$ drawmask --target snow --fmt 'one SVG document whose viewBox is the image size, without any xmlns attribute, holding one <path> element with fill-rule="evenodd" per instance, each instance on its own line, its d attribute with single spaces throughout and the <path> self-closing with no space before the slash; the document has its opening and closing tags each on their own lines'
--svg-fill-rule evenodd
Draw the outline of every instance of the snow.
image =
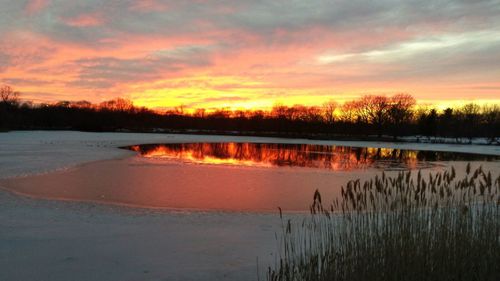
<svg viewBox="0 0 500 281">
<path fill-rule="evenodd" d="M 0 280 L 110 280 L 257 280 L 257 256 L 261 272 L 266 271 L 266 266 L 274 262 L 277 243 L 275 233 L 280 231 L 280 220 L 277 214 L 240 213 L 236 212 L 179 212 L 129 208 L 95 204 L 31 199 L 0 190 Z M 60 170 L 95 161 L 109 159 L 119 159 L 134 155 L 133 152 L 116 148 L 120 146 L 148 143 L 187 142 L 265 142 L 322 144 L 462 152 L 500 155 L 500 147 L 483 145 L 458 145 L 446 144 L 332 141 L 225 136 L 118 133 L 94 133 L 55 131 L 20 131 L 0 134 L 0 178 L 11 178 Z M 286 214 L 296 220 L 300 220 L 302 215 Z"/>
<path fill-rule="evenodd" d="M 461 138 L 439 137 L 415 136 L 409 136 L 407 137 L 400 137 L 400 139 L 405 141 L 412 142 L 431 143 L 454 144 L 469 144 L 490 145 L 500 145 L 500 138 L 496 137 L 492 138 Z"/>
<path fill-rule="evenodd" d="M 157 212 L 149 210 L 121 209 L 117 207 L 56 201 L 34 200 L 15 196 L 5 192 L 0 192 L 0 280 L 90 281 L 95 280 L 117 281 L 134 280 L 257 280 L 257 256 L 262 269 L 274 260 L 272 255 L 276 250 L 277 243 L 274 234 L 278 231 L 279 217 L 275 214 L 214 213 L 194 212 Z"/>
</svg>

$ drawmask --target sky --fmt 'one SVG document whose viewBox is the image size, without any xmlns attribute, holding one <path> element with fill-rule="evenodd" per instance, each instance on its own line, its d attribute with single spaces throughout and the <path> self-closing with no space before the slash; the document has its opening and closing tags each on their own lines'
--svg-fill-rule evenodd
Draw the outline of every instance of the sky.
<svg viewBox="0 0 500 281">
<path fill-rule="evenodd" d="M 99 102 L 117 97 L 129 98 L 137 105 L 155 108 L 167 108 L 182 105 L 188 108 L 267 108 L 276 103 L 316 105 L 332 99 L 340 102 L 368 94 L 383 94 L 410 93 L 423 104 L 450 105 L 473 101 L 480 103 L 500 103 L 500 0 L 409 0 L 403 1 L 381 0 L 374 1 L 342 0 L 167 0 L 0 0 L 0 84 L 7 84 L 22 92 L 22 98 L 42 102 L 85 100 Z"/>
</svg>

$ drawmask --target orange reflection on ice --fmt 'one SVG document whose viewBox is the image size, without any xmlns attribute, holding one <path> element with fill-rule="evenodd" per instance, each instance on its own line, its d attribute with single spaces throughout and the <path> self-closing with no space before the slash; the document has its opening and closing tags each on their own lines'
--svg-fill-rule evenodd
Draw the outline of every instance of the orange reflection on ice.
<svg viewBox="0 0 500 281">
<path fill-rule="evenodd" d="M 322 145 L 237 143 L 192 143 L 181 144 L 140 145 L 128 147 L 144 156 L 146 160 L 133 157 L 117 160 L 100 161 L 64 171 L 22 178 L 0 179 L 0 186 L 21 194 L 44 198 L 98 202 L 158 208 L 246 211 L 275 211 L 278 205 L 284 210 L 297 211 L 307 211 L 315 190 L 321 192 L 323 198 L 331 202 L 341 195 L 340 187 L 352 179 L 369 180 L 382 170 L 433 167 L 437 165 L 450 165 L 445 161 L 458 160 L 451 165 L 456 166 L 458 171 L 464 171 L 466 163 L 470 161 L 485 161 L 474 165 L 483 165 L 492 171 L 499 171 L 498 156 L 479 155 L 443 152 L 432 152 L 377 148 L 362 148 Z M 161 161 L 192 162 L 211 165 L 164 165 Z M 288 168 L 284 169 L 275 166 L 300 167 L 309 167 L 318 169 Z M 233 167 L 234 165 L 257 166 L 266 168 Z M 424 175 L 434 169 L 423 170 Z"/>
<path fill-rule="evenodd" d="M 147 148 L 147 150 L 142 149 L 141 146 L 132 146 L 131 149 L 141 153 L 143 157 L 152 158 L 161 158 L 175 160 L 181 160 L 187 162 L 202 164 L 250 166 L 273 166 L 269 163 L 258 161 L 247 157 L 248 155 L 242 155 L 239 144 L 233 143 L 226 143 L 222 148 L 212 144 L 204 143 L 206 144 L 181 144 L 179 148 L 178 145 L 156 145 L 151 149 Z"/>
</svg>

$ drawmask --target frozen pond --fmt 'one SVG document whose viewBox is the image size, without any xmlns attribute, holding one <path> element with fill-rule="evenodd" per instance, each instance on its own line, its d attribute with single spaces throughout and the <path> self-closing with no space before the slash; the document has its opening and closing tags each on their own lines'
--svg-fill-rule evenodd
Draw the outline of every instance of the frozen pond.
<svg viewBox="0 0 500 281">
<path fill-rule="evenodd" d="M 335 141 L 225 136 L 124 133 L 96 133 L 65 131 L 19 131 L 0 134 L 0 187 L 32 196 L 32 199 L 0 190 L 0 280 L 30 280 L 75 281 L 104 280 L 112 281 L 135 280 L 230 280 L 247 281 L 256 280 L 256 256 L 263 274 L 267 266 L 274 263 L 277 244 L 274 236 L 282 229 L 276 206 L 302 210 L 311 203 L 313 191 L 319 187 L 325 200 L 330 200 L 338 191 L 339 186 L 352 177 L 368 177 L 381 170 L 370 164 L 358 169 L 329 169 L 314 167 L 301 167 L 299 163 L 321 163 L 303 159 L 305 152 L 293 153 L 299 161 L 282 161 L 283 157 L 270 153 L 265 162 L 248 161 L 247 156 L 236 162 L 222 149 L 223 154 L 193 152 L 189 147 L 196 143 L 202 148 L 204 143 L 235 143 L 278 144 L 282 147 L 309 145 L 335 147 L 371 147 L 365 151 L 396 149 L 396 155 L 402 151 L 419 151 L 415 159 L 432 163 L 422 171 L 433 171 L 449 165 L 464 166 L 470 160 L 474 166 L 482 165 L 498 175 L 499 171 L 500 146 L 348 141 Z M 173 208 L 208 208 L 209 212 L 174 212 L 151 209 L 122 208 L 107 203 L 142 205 L 147 207 L 167 205 Z M 157 145 L 135 147 L 137 151 L 116 148 L 147 144 L 169 143 L 170 147 L 186 147 L 190 149 L 173 149 L 177 153 L 153 155 Z M 435 155 L 463 155 L 474 159 L 432 158 L 422 151 L 439 151 L 445 153 Z M 272 212 L 218 212 L 213 209 L 240 210 L 264 209 Z M 106 203 L 66 202 L 59 200 L 38 200 L 38 198 L 49 198 Z M 300 221 L 303 215 L 287 213 L 285 217 Z M 346 158 L 348 154 L 337 150 L 337 156 L 324 156 L 328 158 Z M 360 155 L 369 154 L 361 149 L 351 148 Z M 477 158 L 474 154 L 492 155 L 496 157 Z M 391 164 L 392 171 L 405 167 Z M 191 159 L 184 157 L 194 153 L 198 158 Z M 277 155 L 292 153 L 281 150 Z M 278 161 L 280 166 L 268 164 Z M 311 154 L 329 154 L 316 152 Z"/>
<path fill-rule="evenodd" d="M 314 192 L 317 188 L 328 201 L 339 197 L 341 186 L 351 179 L 367 179 L 382 171 L 394 173 L 400 170 L 421 170 L 425 173 L 442 169 L 454 165 L 460 170 L 468 161 L 495 172 L 500 170 L 499 157 L 468 153 L 425 151 L 385 148 L 339 146 L 315 144 L 212 142 L 190 143 L 147 144 L 122 147 L 138 153 L 134 156 L 122 159 L 101 161 L 81 165 L 65 171 L 21 178 L 3 180 L 2 185 L 15 192 L 26 195 L 44 198 L 97 202 L 153 208 L 265 212 L 274 212 L 278 206 L 287 211 L 307 211 Z"/>
</svg>

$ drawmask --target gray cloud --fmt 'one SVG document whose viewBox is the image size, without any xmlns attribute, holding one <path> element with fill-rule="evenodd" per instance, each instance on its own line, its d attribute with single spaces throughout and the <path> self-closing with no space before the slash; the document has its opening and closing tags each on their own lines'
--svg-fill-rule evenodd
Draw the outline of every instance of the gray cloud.
<svg viewBox="0 0 500 281">
<path fill-rule="evenodd" d="M 54 81 L 50 81 L 37 79 L 33 79 L 15 78 L 4 78 L 0 80 L 4 83 L 7 84 L 9 84 L 23 86 L 37 86 L 50 84 L 55 82 Z"/>
<path fill-rule="evenodd" d="M 55 54 L 55 48 L 43 46 L 32 46 L 31 42 L 23 39 L 20 39 L 15 42 L 11 41 L 0 41 L 0 65 L 6 66 L 21 67 L 28 68 L 32 66 L 45 61 L 51 57 Z"/>
<path fill-rule="evenodd" d="M 346 75 L 333 75 L 334 79 L 338 82 L 385 81 L 408 79 L 413 81 L 446 80 L 458 80 L 459 82 L 488 81 L 499 75 L 500 67 L 497 62 L 500 61 L 500 32 L 481 32 L 469 34 L 456 34 L 447 37 L 411 42 L 400 45 L 389 46 L 388 48 L 376 49 L 370 51 L 332 56 L 329 68 L 333 71 L 364 65 L 365 67 L 357 73 Z"/>
<path fill-rule="evenodd" d="M 187 68 L 209 66 L 211 62 L 208 56 L 208 48 L 201 46 L 186 46 L 169 50 L 163 50 L 155 51 L 146 57 L 140 58 L 122 59 L 111 57 L 100 57 L 80 59 L 71 62 L 64 68 L 70 68 L 73 64 L 75 69 L 79 69 L 78 79 L 69 82 L 67 86 L 72 86 L 94 88 L 109 88 L 120 82 L 138 82 L 169 78 L 178 72 Z"/>
<path fill-rule="evenodd" d="M 16 0 L 0 0 L 1 7 L 7 7 L 6 17 L 0 17 L 0 30 L 30 29 L 57 39 L 96 45 L 103 39 L 126 34 L 153 34 L 171 36 L 193 33 L 211 37 L 210 31 L 232 30 L 250 32 L 259 37 L 267 44 L 275 44 L 306 43 L 311 40 L 310 33 L 305 32 L 296 37 L 292 33 L 317 28 L 321 28 L 331 33 L 330 37 L 345 33 L 354 33 L 360 36 L 371 36 L 389 31 L 393 33 L 395 28 L 408 33 L 431 33 L 441 30 L 459 32 L 492 27 L 500 25 L 500 3 L 496 0 L 469 1 L 465 0 L 433 1 L 397 1 L 391 0 L 369 1 L 354 0 L 350 1 L 332 0 L 305 1 L 301 0 L 251 0 L 165 1 L 155 1 L 167 9 L 152 8 L 145 11 L 130 8 L 137 5 L 134 0 L 116 1 L 89 0 L 85 1 L 54 0 L 43 10 L 29 18 L 23 15 L 23 6 Z M 83 27 L 69 26 L 62 19 L 97 13 L 105 19 L 102 26 Z M 387 37 L 399 37 L 395 34 Z M 231 43 L 236 44 L 241 43 L 236 41 Z"/>
<path fill-rule="evenodd" d="M 10 57 L 6 54 L 0 52 L 0 73 L 4 71 L 9 66 L 10 62 Z"/>
</svg>

